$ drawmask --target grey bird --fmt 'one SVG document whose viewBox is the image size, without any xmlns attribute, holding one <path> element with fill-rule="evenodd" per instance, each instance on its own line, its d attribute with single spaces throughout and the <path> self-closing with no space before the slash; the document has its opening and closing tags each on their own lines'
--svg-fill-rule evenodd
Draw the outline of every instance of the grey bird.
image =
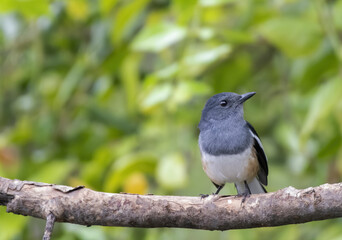
<svg viewBox="0 0 342 240">
<path fill-rule="evenodd" d="M 267 159 L 261 142 L 258 135 L 252 125 L 244 119 L 243 104 L 245 101 L 253 96 L 256 92 L 252 92 L 240 95 L 232 92 L 224 92 L 212 96 L 207 102 L 203 110 L 200 122 L 198 126 L 200 131 L 199 138 L 199 146 L 202 158 L 202 165 L 205 172 L 210 179 L 217 188 L 215 195 L 219 193 L 226 183 L 234 183 L 239 195 L 247 196 L 251 194 L 266 193 L 264 186 L 267 186 L 268 166 Z"/>
</svg>

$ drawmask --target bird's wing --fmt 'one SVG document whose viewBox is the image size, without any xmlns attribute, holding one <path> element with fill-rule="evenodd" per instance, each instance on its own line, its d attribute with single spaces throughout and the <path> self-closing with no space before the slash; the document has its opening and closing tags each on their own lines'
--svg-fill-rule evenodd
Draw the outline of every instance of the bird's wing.
<svg viewBox="0 0 342 240">
<path fill-rule="evenodd" d="M 257 133 L 253 127 L 250 123 L 246 121 L 251 134 L 252 134 L 254 141 L 254 148 L 256 152 L 258 160 L 260 167 L 260 169 L 258 173 L 258 178 L 261 183 L 265 185 L 267 185 L 268 167 L 267 158 L 264 152 L 263 146 Z"/>
</svg>

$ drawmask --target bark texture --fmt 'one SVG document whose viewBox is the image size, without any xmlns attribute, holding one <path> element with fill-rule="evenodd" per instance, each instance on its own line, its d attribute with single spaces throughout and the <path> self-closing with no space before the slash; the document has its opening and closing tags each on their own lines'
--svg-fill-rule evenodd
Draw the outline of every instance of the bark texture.
<svg viewBox="0 0 342 240">
<path fill-rule="evenodd" d="M 49 213 L 46 220 L 46 226 L 43 237 L 43 240 L 50 240 L 51 238 L 52 233 L 54 225 L 56 219 L 54 215 L 51 213 Z"/>
<path fill-rule="evenodd" d="M 75 188 L 65 186 L 0 178 L 0 205 L 7 205 L 7 212 L 46 219 L 52 214 L 57 222 L 66 222 L 90 226 L 92 225 L 136 227 L 144 227 L 148 228 L 165 227 L 187 228 L 211 230 L 223 230 L 285 225 L 341 217 L 342 213 L 342 183 L 332 184 L 325 184 L 317 187 L 300 190 L 290 187 L 272 193 L 252 195 L 242 203 L 242 197 L 230 196 L 216 196 L 212 195 L 206 198 L 197 197 L 117 194 L 98 192 L 80 186 Z"/>
</svg>

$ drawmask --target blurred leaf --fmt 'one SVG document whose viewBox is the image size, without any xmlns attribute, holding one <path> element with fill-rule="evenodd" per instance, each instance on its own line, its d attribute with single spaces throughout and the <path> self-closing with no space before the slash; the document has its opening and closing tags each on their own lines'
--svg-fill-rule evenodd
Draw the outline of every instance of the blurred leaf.
<svg viewBox="0 0 342 240">
<path fill-rule="evenodd" d="M 135 172 L 141 172 L 150 174 L 154 173 L 156 165 L 156 160 L 154 156 L 150 154 L 146 153 L 138 153 L 136 154 L 132 154 L 119 159 L 114 163 L 112 168 L 106 180 L 105 181 L 104 190 L 108 192 L 117 192 L 122 185 L 123 185 L 126 180 L 128 176 Z"/>
<path fill-rule="evenodd" d="M 196 54 L 186 57 L 186 62 L 189 66 L 190 67 L 194 65 L 201 64 L 206 64 L 211 63 L 218 60 L 219 59 L 228 55 L 231 51 L 231 47 L 228 45 L 222 45 L 214 48 L 201 51 L 198 51 Z"/>
<path fill-rule="evenodd" d="M 118 2 L 118 0 L 100 0 L 100 9 L 102 14 L 107 14 L 111 12 Z"/>
<path fill-rule="evenodd" d="M 102 98 L 106 98 L 110 93 L 112 89 L 111 88 L 111 81 L 109 77 L 107 76 L 101 76 L 96 82 L 94 88 L 94 93 L 97 97 L 101 99 Z"/>
<path fill-rule="evenodd" d="M 228 30 L 223 31 L 223 35 L 226 37 L 230 44 L 231 43 L 246 43 L 251 44 L 255 40 L 253 36 L 250 32 L 236 30 L 226 29 Z"/>
<path fill-rule="evenodd" d="M 142 31 L 139 34 L 135 39 L 132 46 L 133 50 L 140 51 L 147 51 L 158 52 L 180 41 L 185 37 L 186 33 L 185 28 L 175 25 L 167 23 L 159 23 L 154 25 L 153 25 L 146 28 Z"/>
<path fill-rule="evenodd" d="M 341 239 L 340 225 L 339 224 L 337 225 L 332 225 L 326 226 L 317 236 L 316 234 L 316 239 L 327 239 L 336 240 Z"/>
<path fill-rule="evenodd" d="M 248 53 L 244 52 L 240 52 L 240 54 L 231 58 L 223 63 L 224 67 L 214 68 L 210 73 L 211 85 L 215 92 L 227 91 L 230 89 L 236 89 L 240 86 L 248 85 L 249 79 L 253 78 L 254 74 L 253 73 L 253 63 Z"/>
<path fill-rule="evenodd" d="M 87 18 L 89 13 L 89 10 L 88 5 L 86 0 L 68 0 L 67 3 L 67 11 L 69 15 L 72 19 L 79 20 L 83 20 Z"/>
<path fill-rule="evenodd" d="M 163 78 L 167 79 L 173 77 L 177 73 L 179 69 L 179 65 L 175 63 L 173 63 L 164 68 L 159 70 L 154 73 L 156 77 L 163 79 Z"/>
<path fill-rule="evenodd" d="M 335 74 L 339 67 L 339 63 L 337 58 L 331 46 L 328 42 L 324 42 L 318 51 L 313 54 L 309 59 L 302 58 L 295 61 L 294 63 L 293 78 L 298 80 L 299 86 L 302 90 L 307 91 L 311 90 L 320 83 L 321 79 L 329 77 Z"/>
<path fill-rule="evenodd" d="M 113 144 L 106 144 L 95 151 L 91 160 L 83 165 L 81 172 L 81 178 L 89 185 L 98 190 L 103 190 L 103 181 L 105 177 L 103 173 L 107 171 L 109 166 L 111 166 L 118 156 L 129 155 L 135 147 L 137 143 L 137 139 L 133 135 L 132 137 L 128 137 L 120 139 L 120 141 Z"/>
<path fill-rule="evenodd" d="M 332 8 L 332 12 L 335 25 L 339 30 L 342 30 L 342 13 L 341 15 L 342 9 L 342 1 L 340 0 L 338 0 L 334 2 L 334 6 Z"/>
<path fill-rule="evenodd" d="M 280 230 L 276 238 L 278 239 L 276 240 L 296 240 L 301 238 L 299 229 L 301 228 L 297 225 L 288 225 L 285 227 L 278 230 Z"/>
<path fill-rule="evenodd" d="M 128 53 L 128 47 L 126 44 L 122 44 L 119 49 L 115 49 L 115 51 L 113 51 L 109 52 L 109 53 L 104 60 L 101 67 L 102 67 L 103 71 L 108 74 L 108 73 L 113 74 L 111 73 L 116 73 L 117 70 L 120 69 L 121 64 Z"/>
<path fill-rule="evenodd" d="M 236 0 L 199 0 L 200 4 L 204 7 L 209 7 L 225 4 L 229 3 L 236 2 Z"/>
<path fill-rule="evenodd" d="M 32 175 L 30 176 L 28 180 L 40 182 L 52 183 L 57 184 L 62 184 L 63 182 L 71 172 L 75 169 L 76 165 L 74 161 L 70 159 L 66 160 L 51 160 Z"/>
<path fill-rule="evenodd" d="M 104 109 L 96 105 L 89 105 L 88 107 L 90 115 L 91 118 L 96 121 L 100 122 L 104 124 L 122 131 L 128 133 L 134 132 L 136 130 L 136 126 L 133 120 L 118 115 L 107 109 Z"/>
<path fill-rule="evenodd" d="M 204 27 L 200 29 L 199 29 L 198 33 L 197 33 L 200 39 L 201 38 L 203 40 L 208 40 L 214 37 L 215 35 L 215 33 L 213 29 Z"/>
<path fill-rule="evenodd" d="M 232 50 L 230 45 L 223 44 L 225 45 L 218 46 L 213 48 L 207 49 L 196 50 L 196 52 L 190 54 L 185 57 L 185 59 L 184 63 L 181 63 L 179 67 L 180 67 L 179 71 L 180 71 L 185 75 L 194 77 L 202 73 L 207 69 L 209 65 L 224 59 L 225 58 L 230 54 L 231 50 Z"/>
<path fill-rule="evenodd" d="M 33 127 L 34 132 L 39 132 L 39 134 L 34 134 L 33 140 L 38 143 L 43 144 L 47 142 L 52 139 L 52 135 L 53 135 L 55 128 L 54 130 L 55 124 L 56 126 L 55 120 L 52 115 L 44 114 L 46 115 L 43 115 L 37 120 L 35 125 Z"/>
<path fill-rule="evenodd" d="M 49 2 L 45 0 L 24 0 L 26 1 L 20 0 L 1 0 L 0 8 L 0 12 L 16 11 L 22 14 L 26 17 L 38 17 L 41 15 L 49 14 Z"/>
<path fill-rule="evenodd" d="M 259 28 L 260 33 L 271 43 L 277 47 L 287 55 L 291 57 L 299 57 L 308 55 L 313 53 L 318 47 L 322 41 L 322 33 L 317 23 L 298 18 L 293 18 L 283 17 L 281 18 L 276 18 L 269 20 L 262 24 Z"/>
<path fill-rule="evenodd" d="M 342 171 L 342 148 L 338 149 L 338 151 L 335 158 L 336 158 L 336 165 L 334 167 L 334 171 L 337 171 L 338 175 L 338 179 L 341 179 Z"/>
<path fill-rule="evenodd" d="M 28 217 L 20 216 L 21 215 L 16 215 L 12 213 L 6 213 L 6 208 L 1 206 L 0 211 L 0 225 L 1 239 L 15 239 L 22 234 L 22 230 L 29 219 Z"/>
<path fill-rule="evenodd" d="M 75 63 L 75 64 L 68 73 L 67 75 L 61 84 L 61 85 L 55 99 L 55 102 L 58 107 L 62 107 L 69 99 L 76 88 L 77 88 L 78 84 L 81 80 L 85 70 L 85 65 L 82 63 Z"/>
<path fill-rule="evenodd" d="M 137 103 L 137 99 L 136 99 L 138 91 L 139 83 L 139 67 L 140 59 L 139 55 L 135 54 L 131 54 L 126 57 L 122 64 L 121 73 L 122 81 L 125 88 L 125 92 L 127 101 L 126 100 L 127 105 L 126 105 L 130 113 L 134 113 L 135 107 Z"/>
<path fill-rule="evenodd" d="M 28 94 L 27 95 L 23 95 L 17 99 L 14 106 L 18 111 L 29 112 L 29 111 L 34 109 L 35 105 L 36 105 L 35 100 L 32 95 Z"/>
<path fill-rule="evenodd" d="M 288 158 L 288 162 L 290 169 L 294 174 L 298 174 L 303 172 L 306 167 L 307 167 L 309 162 L 307 156 L 298 151 L 296 152 L 290 153 Z"/>
<path fill-rule="evenodd" d="M 33 131 L 32 127 L 32 123 L 31 119 L 27 116 L 22 116 L 18 121 L 16 124 L 14 129 L 13 130 L 12 135 L 11 137 L 14 142 L 23 144 L 32 139 Z"/>
<path fill-rule="evenodd" d="M 322 158 L 334 155 L 337 153 L 341 146 L 342 139 L 340 134 L 336 134 L 333 138 L 322 146 L 321 147 L 317 155 L 320 158 Z"/>
<path fill-rule="evenodd" d="M 159 184 L 165 188 L 170 189 L 175 189 L 183 187 L 186 183 L 187 179 L 186 169 L 186 165 L 184 159 L 182 155 L 178 153 L 168 155 L 164 157 L 163 158 L 158 164 L 158 166 L 156 172 L 156 178 Z"/>
<path fill-rule="evenodd" d="M 204 95 L 209 94 L 211 90 L 209 86 L 206 84 L 202 82 L 191 80 L 185 80 L 178 83 L 172 95 L 172 101 L 177 104 L 182 103 L 188 101 L 193 97 L 199 95 Z"/>
<path fill-rule="evenodd" d="M 104 146 L 104 147 L 97 149 L 95 153 L 94 154 L 93 158 L 82 167 L 81 176 L 81 177 L 87 184 L 100 190 L 101 188 L 101 184 L 103 179 L 102 175 L 108 167 L 110 162 L 113 161 L 113 149 L 107 146 Z"/>
<path fill-rule="evenodd" d="M 140 14 L 146 6 L 149 1 L 147 0 L 135 0 L 133 1 L 127 1 L 117 10 L 117 14 L 116 14 L 111 35 L 113 43 L 118 44 L 122 42 L 122 40 L 126 40 L 125 38 L 127 35 L 129 30 L 132 30 L 128 27 L 132 27 L 131 25 L 136 21 Z"/>
<path fill-rule="evenodd" d="M 293 125 L 285 123 L 280 123 L 276 128 L 276 133 L 277 141 L 283 145 L 286 149 L 293 152 L 294 151 L 298 151 L 299 149 L 299 137 L 297 133 L 297 131 Z"/>
<path fill-rule="evenodd" d="M 142 101 L 141 103 L 141 107 L 143 111 L 147 111 L 149 110 L 156 105 L 165 101 L 168 99 L 172 92 L 172 85 L 169 83 L 164 83 L 156 86 L 144 96 Z"/>
<path fill-rule="evenodd" d="M 106 236 L 105 232 L 101 227 L 97 226 L 92 226 L 91 228 L 89 227 L 75 224 L 61 223 L 62 226 L 65 230 L 67 234 L 63 235 L 65 237 L 57 238 L 60 240 L 70 240 L 79 239 L 86 240 L 103 239 L 107 239 Z"/>
<path fill-rule="evenodd" d="M 330 114 L 331 114 L 334 108 L 341 99 L 342 85 L 342 79 L 339 77 L 335 77 L 324 84 L 319 88 L 317 90 L 314 96 L 310 105 L 309 111 L 304 122 L 303 127 L 301 134 L 301 137 L 303 140 L 310 135 L 317 125 L 322 121 Z"/>
<path fill-rule="evenodd" d="M 43 96 L 49 98 L 49 97 L 53 97 L 56 93 L 58 89 L 59 85 L 60 80 L 61 82 L 60 75 L 56 72 L 48 72 L 41 77 L 38 87 L 39 93 Z"/>
<path fill-rule="evenodd" d="M 128 176 L 123 185 L 123 190 L 125 193 L 140 194 L 146 194 L 148 189 L 148 182 L 145 176 L 140 172 L 134 172 Z"/>
</svg>

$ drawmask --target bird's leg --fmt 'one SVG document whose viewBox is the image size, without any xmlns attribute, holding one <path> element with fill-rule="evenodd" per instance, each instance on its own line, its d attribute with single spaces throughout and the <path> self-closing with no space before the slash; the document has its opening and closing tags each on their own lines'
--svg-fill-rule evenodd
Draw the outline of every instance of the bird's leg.
<svg viewBox="0 0 342 240">
<path fill-rule="evenodd" d="M 220 185 L 222 186 L 217 186 L 217 191 L 213 194 L 216 195 L 221 191 L 221 190 L 224 186 L 225 185 Z"/>
<path fill-rule="evenodd" d="M 216 192 L 212 194 L 214 195 L 218 195 L 218 194 L 222 189 L 224 186 L 225 185 L 218 185 L 213 182 L 213 183 L 217 188 Z M 209 196 L 209 194 L 200 194 L 201 199 L 205 198 Z"/>
<path fill-rule="evenodd" d="M 243 204 L 245 202 L 246 198 L 250 196 L 251 195 L 251 191 L 246 181 L 244 181 L 245 187 L 245 191 L 246 192 L 242 193 L 243 198 L 242 201 Z"/>
</svg>

